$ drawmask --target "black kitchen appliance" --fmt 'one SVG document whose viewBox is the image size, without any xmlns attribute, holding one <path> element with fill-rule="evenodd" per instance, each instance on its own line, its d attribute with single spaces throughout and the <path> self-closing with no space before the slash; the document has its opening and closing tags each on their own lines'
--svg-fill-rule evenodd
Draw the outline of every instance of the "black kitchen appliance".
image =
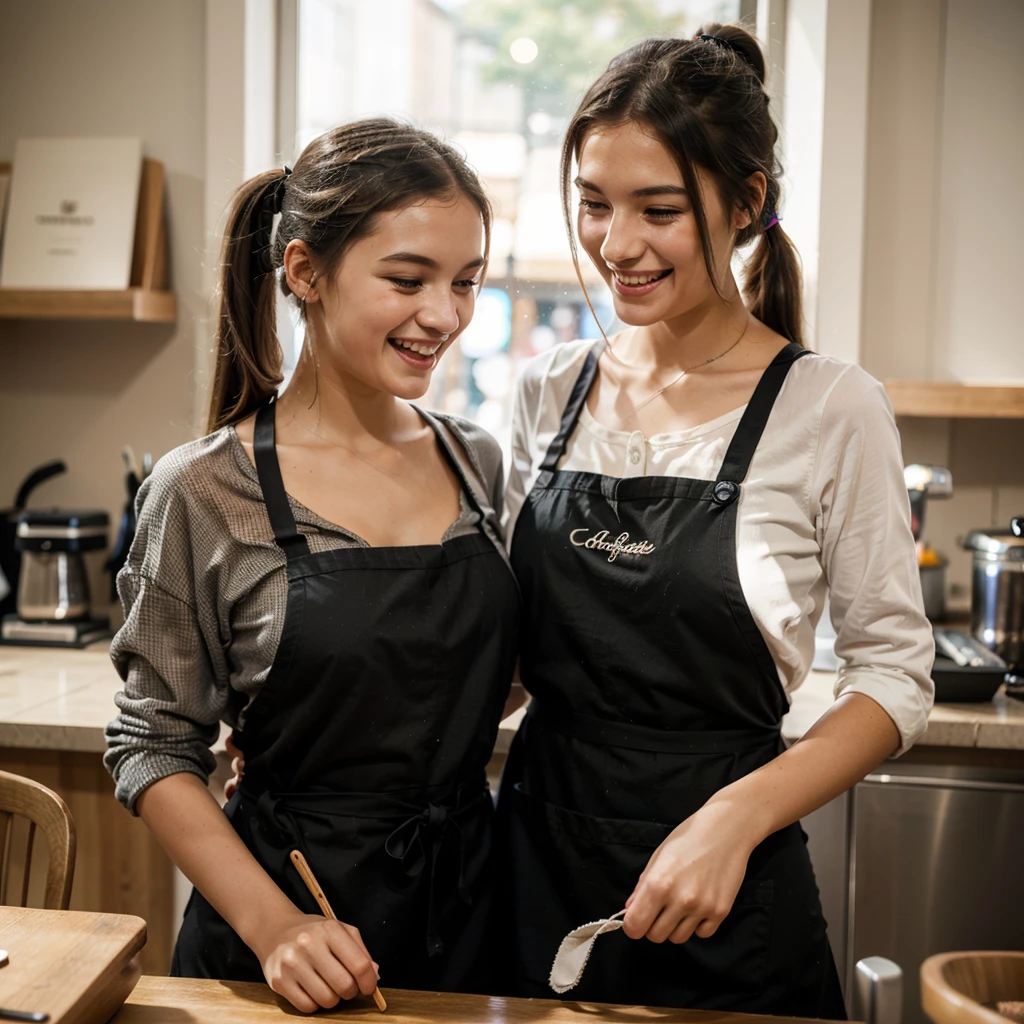
<svg viewBox="0 0 1024 1024">
<path fill-rule="evenodd" d="M 27 504 L 29 496 L 43 482 L 66 471 L 66 464 L 62 461 L 56 460 L 36 468 L 26 477 L 17 491 L 13 508 L 0 511 L 0 572 L 9 585 L 8 593 L 0 601 L 0 617 L 15 612 L 20 574 L 21 552 L 16 549 L 15 538 L 18 521 Z"/>
</svg>

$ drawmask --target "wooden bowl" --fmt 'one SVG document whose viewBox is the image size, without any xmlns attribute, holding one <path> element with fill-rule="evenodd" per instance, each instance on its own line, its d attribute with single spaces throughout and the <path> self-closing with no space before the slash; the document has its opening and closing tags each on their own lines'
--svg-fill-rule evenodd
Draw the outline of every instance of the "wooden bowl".
<svg viewBox="0 0 1024 1024">
<path fill-rule="evenodd" d="M 933 955 L 924 961 L 920 971 L 922 1005 L 925 1013 L 937 1024 L 1005 1024 L 1009 1018 L 997 1012 L 992 1006 L 997 1003 L 1024 1000 L 1024 952 L 972 951 Z"/>
</svg>

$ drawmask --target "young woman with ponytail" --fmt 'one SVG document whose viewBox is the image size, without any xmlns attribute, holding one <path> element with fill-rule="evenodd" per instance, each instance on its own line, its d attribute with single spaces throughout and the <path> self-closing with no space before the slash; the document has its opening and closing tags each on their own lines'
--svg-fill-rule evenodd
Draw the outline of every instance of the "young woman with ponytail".
<svg viewBox="0 0 1024 1024">
<path fill-rule="evenodd" d="M 302 1011 L 328 1007 L 376 986 L 478 990 L 486 985 L 478 960 L 489 902 L 492 805 L 485 774 L 514 667 L 519 597 L 500 536 L 501 458 L 496 442 L 464 420 L 422 412 L 409 403 L 425 394 L 432 370 L 469 322 L 486 261 L 490 211 L 481 185 L 455 150 L 428 133 L 379 118 L 332 129 L 309 144 L 293 168 L 260 174 L 242 186 L 231 209 L 225 241 L 217 358 L 207 436 L 165 455 L 139 493 L 138 535 L 118 582 L 127 617 L 111 651 L 125 684 L 109 734 L 107 759 L 121 802 L 141 816 L 194 886 L 174 953 L 173 974 L 267 982 Z M 245 758 L 245 775 L 223 813 L 206 788 L 221 720 L 230 724 Z M 277 285 L 302 306 L 306 337 L 294 376 L 281 394 L 281 352 L 273 326 Z M 325 920 L 289 858 L 300 850 L 341 922 Z"/>
<path fill-rule="evenodd" d="M 761 53 L 754 39 L 740 27 L 712 25 L 690 40 L 651 40 L 619 56 L 591 87 L 569 125 L 562 158 L 566 223 L 612 291 L 623 331 L 612 338 L 557 346 L 529 363 L 519 383 L 506 507 L 511 559 L 524 597 L 520 675 L 533 700 L 509 755 L 498 808 L 509 856 L 499 923 L 512 992 L 549 996 L 548 973 L 560 941 L 571 929 L 626 909 L 623 930 L 600 939 L 572 999 L 833 1018 L 846 1016 L 800 820 L 922 735 L 932 700 L 932 636 L 923 610 L 897 431 L 883 388 L 858 367 L 804 350 L 797 254 L 779 222 L 779 171 Z M 780 721 L 812 662 L 815 627 L 828 593 L 841 663 L 834 707 L 791 749 L 780 739 Z M 745 267 L 745 301 L 733 273 L 733 254 L 749 242 L 756 246 Z M 580 190 L 576 217 L 570 213 L 571 184 Z"/>
</svg>

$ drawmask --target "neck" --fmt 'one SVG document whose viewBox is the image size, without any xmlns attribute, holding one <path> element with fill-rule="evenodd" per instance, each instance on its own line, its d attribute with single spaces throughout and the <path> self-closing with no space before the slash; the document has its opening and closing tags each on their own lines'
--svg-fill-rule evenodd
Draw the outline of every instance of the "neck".
<svg viewBox="0 0 1024 1024">
<path fill-rule="evenodd" d="M 714 295 L 706 302 L 675 317 L 637 328 L 630 333 L 618 354 L 629 363 L 652 372 L 667 371 L 696 365 L 721 353 L 736 341 L 747 324 L 750 315 L 743 302 L 731 274 L 722 296 Z"/>
<path fill-rule="evenodd" d="M 340 443 L 350 448 L 362 441 L 371 447 L 392 442 L 398 433 L 402 403 L 392 394 L 371 388 L 347 374 L 327 365 L 318 364 L 313 352 L 315 348 L 314 338 L 308 335 L 292 378 L 278 402 L 279 422 L 286 427 L 292 423 L 328 443 Z"/>
</svg>

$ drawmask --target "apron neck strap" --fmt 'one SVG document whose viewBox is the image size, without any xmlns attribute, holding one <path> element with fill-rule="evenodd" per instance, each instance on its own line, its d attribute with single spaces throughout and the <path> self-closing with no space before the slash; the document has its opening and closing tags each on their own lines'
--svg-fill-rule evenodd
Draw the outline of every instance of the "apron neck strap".
<svg viewBox="0 0 1024 1024">
<path fill-rule="evenodd" d="M 551 443 L 540 466 L 541 471 L 554 472 L 557 468 L 557 464 L 565 453 L 568 440 L 575 428 L 582 408 L 596 375 L 598 366 L 598 358 L 592 348 L 588 353 L 583 367 L 574 385 L 563 414 L 558 432 Z"/>
<path fill-rule="evenodd" d="M 763 373 L 736 429 L 716 481 L 740 484 L 746 477 L 751 459 L 760 440 L 779 392 L 792 365 L 797 359 L 810 354 L 808 350 L 791 342 L 779 352 Z"/>
<path fill-rule="evenodd" d="M 258 411 L 255 422 L 253 444 L 256 468 L 268 514 L 277 544 L 284 552 L 288 561 L 306 554 L 310 551 L 306 539 L 298 530 L 283 483 L 278 458 L 276 453 L 275 430 L 276 401 L 272 400 Z"/>
<path fill-rule="evenodd" d="M 491 507 L 491 498 L 486 494 L 483 473 L 472 452 L 459 441 L 458 435 L 437 416 L 418 406 L 414 406 L 417 412 L 435 432 L 441 451 L 458 478 L 470 504 L 479 517 L 481 531 L 508 564 L 508 556 L 502 536 L 492 519 L 496 519 L 496 514 Z"/>
</svg>

